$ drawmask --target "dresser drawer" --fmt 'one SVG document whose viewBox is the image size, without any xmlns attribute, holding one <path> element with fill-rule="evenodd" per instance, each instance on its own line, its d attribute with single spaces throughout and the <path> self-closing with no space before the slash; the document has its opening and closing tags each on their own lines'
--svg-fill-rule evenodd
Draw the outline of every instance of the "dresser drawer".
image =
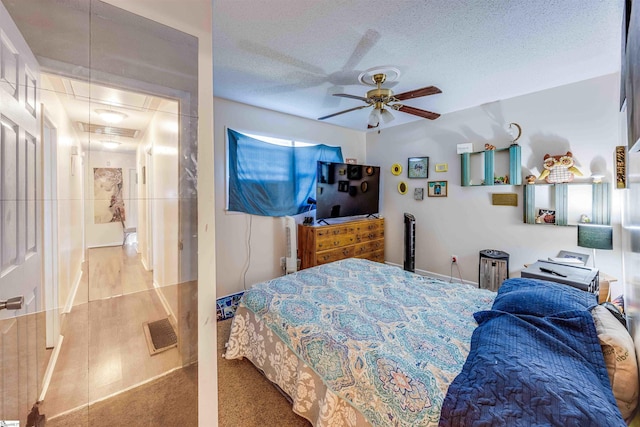
<svg viewBox="0 0 640 427">
<path fill-rule="evenodd" d="M 384 249 L 381 249 L 376 251 L 372 252 L 365 253 L 360 255 L 357 255 L 354 257 L 359 258 L 366 259 L 377 262 L 384 263 Z"/>
<path fill-rule="evenodd" d="M 354 244 L 356 241 L 356 235 L 352 234 L 328 234 L 321 237 L 317 236 L 316 241 L 316 251 L 322 251 L 330 249 Z"/>
<path fill-rule="evenodd" d="M 340 248 L 327 251 L 319 252 L 316 255 L 316 265 L 319 265 L 343 259 L 353 257 L 355 246 L 350 246 L 348 247 Z"/>
<path fill-rule="evenodd" d="M 358 257 L 364 254 L 377 251 L 384 248 L 384 242 L 383 238 L 378 240 L 374 240 L 356 244 L 355 247 L 355 256 Z"/>
<path fill-rule="evenodd" d="M 318 228 L 316 231 L 316 238 L 326 238 L 329 236 L 345 235 L 346 234 L 353 233 L 355 227 L 346 225 L 344 226 L 329 226 Z"/>
<path fill-rule="evenodd" d="M 355 234 L 355 243 L 363 242 L 380 239 L 384 237 L 384 229 L 376 229 L 372 230 L 363 230 Z"/>
</svg>

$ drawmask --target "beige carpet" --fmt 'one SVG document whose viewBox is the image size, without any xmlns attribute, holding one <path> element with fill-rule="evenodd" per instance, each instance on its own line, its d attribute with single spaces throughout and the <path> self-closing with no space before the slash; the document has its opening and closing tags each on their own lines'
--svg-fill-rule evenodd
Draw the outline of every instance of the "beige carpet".
<svg viewBox="0 0 640 427">
<path fill-rule="evenodd" d="M 309 422 L 292 411 L 291 405 L 285 397 L 248 360 L 227 360 L 220 357 L 224 352 L 224 345 L 228 339 L 232 320 L 231 319 L 218 322 L 218 355 L 219 427 L 307 427 L 312 426 Z"/>
<path fill-rule="evenodd" d="M 176 371 L 144 385 L 65 415 L 47 420 L 46 427 L 88 427 L 141 426 L 194 427 L 198 426 L 197 409 L 197 364 Z M 230 332 L 231 320 L 218 322 L 218 364 L 219 412 L 218 427 L 307 427 L 312 426 L 308 421 L 294 413 L 288 400 L 247 360 L 226 360 L 221 357 Z M 201 425 L 217 425 L 201 420 Z"/>
<path fill-rule="evenodd" d="M 92 405 L 52 419 L 47 419 L 46 427 L 85 427 L 146 426 L 150 427 L 167 426 L 198 427 L 197 406 L 197 364 L 172 372 L 156 380 Z"/>
</svg>

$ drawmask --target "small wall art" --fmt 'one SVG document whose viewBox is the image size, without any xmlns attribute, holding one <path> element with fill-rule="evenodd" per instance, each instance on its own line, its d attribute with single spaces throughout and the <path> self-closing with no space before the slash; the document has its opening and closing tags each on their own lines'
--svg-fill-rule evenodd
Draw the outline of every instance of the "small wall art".
<svg viewBox="0 0 640 427">
<path fill-rule="evenodd" d="M 627 146 L 616 146 L 615 151 L 615 163 L 616 189 L 622 189 L 627 188 Z"/>
<path fill-rule="evenodd" d="M 428 178 L 428 171 L 429 157 L 409 157 L 408 160 L 408 178 Z"/>
<path fill-rule="evenodd" d="M 447 197 L 448 189 L 448 185 L 447 181 L 429 181 L 428 184 L 428 197 Z"/>
<path fill-rule="evenodd" d="M 448 164 L 446 163 L 435 164 L 435 171 L 438 172 L 444 172 L 448 171 Z"/>
<path fill-rule="evenodd" d="M 403 195 L 407 194 L 408 188 L 407 184 L 403 181 L 399 183 L 397 189 L 398 187 L 398 192 Z"/>
<path fill-rule="evenodd" d="M 415 188 L 414 191 L 414 199 L 419 201 L 424 199 L 424 188 Z"/>
</svg>

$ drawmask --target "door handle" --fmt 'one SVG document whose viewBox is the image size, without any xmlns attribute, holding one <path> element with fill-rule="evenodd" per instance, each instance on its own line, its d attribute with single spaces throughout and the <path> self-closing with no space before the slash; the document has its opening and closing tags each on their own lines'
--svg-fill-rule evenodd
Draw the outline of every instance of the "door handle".
<svg viewBox="0 0 640 427">
<path fill-rule="evenodd" d="M 4 309 L 11 310 L 16 310 L 21 309 L 24 301 L 24 297 L 22 296 L 17 296 L 19 297 L 14 297 L 9 299 L 5 301 L 0 300 L 0 310 Z"/>
</svg>

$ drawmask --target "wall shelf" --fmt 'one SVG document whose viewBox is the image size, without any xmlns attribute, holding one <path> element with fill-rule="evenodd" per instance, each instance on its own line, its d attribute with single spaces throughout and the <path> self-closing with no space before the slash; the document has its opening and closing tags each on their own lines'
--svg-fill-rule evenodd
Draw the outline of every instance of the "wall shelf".
<svg viewBox="0 0 640 427">
<path fill-rule="evenodd" d="M 536 218 L 539 213 L 539 209 L 549 209 L 555 211 L 555 221 L 551 223 L 541 223 L 562 226 L 575 225 L 579 222 L 578 213 L 574 212 L 577 208 L 581 212 L 589 215 L 592 224 L 610 224 L 610 209 L 611 199 L 609 183 L 567 183 L 553 184 L 542 183 L 524 185 L 524 222 L 528 224 L 536 224 Z M 587 186 L 591 186 L 590 203 L 584 201 L 585 197 L 580 197 L 579 191 L 573 191 Z M 546 192 L 544 206 L 536 206 L 536 192 Z M 542 203 L 538 199 L 538 204 Z M 540 193 L 537 198 L 540 199 Z"/>
<path fill-rule="evenodd" d="M 506 148 L 467 153 L 461 153 L 461 186 L 473 186 L 514 185 L 522 185 L 521 160 L 521 147 L 517 144 L 512 144 L 510 147 Z M 508 170 L 505 169 L 500 176 L 504 176 L 508 172 L 509 182 L 505 183 L 496 182 L 496 156 L 508 156 Z M 482 162 L 483 178 L 481 182 L 474 182 L 472 176 L 472 172 L 474 160 Z"/>
</svg>

